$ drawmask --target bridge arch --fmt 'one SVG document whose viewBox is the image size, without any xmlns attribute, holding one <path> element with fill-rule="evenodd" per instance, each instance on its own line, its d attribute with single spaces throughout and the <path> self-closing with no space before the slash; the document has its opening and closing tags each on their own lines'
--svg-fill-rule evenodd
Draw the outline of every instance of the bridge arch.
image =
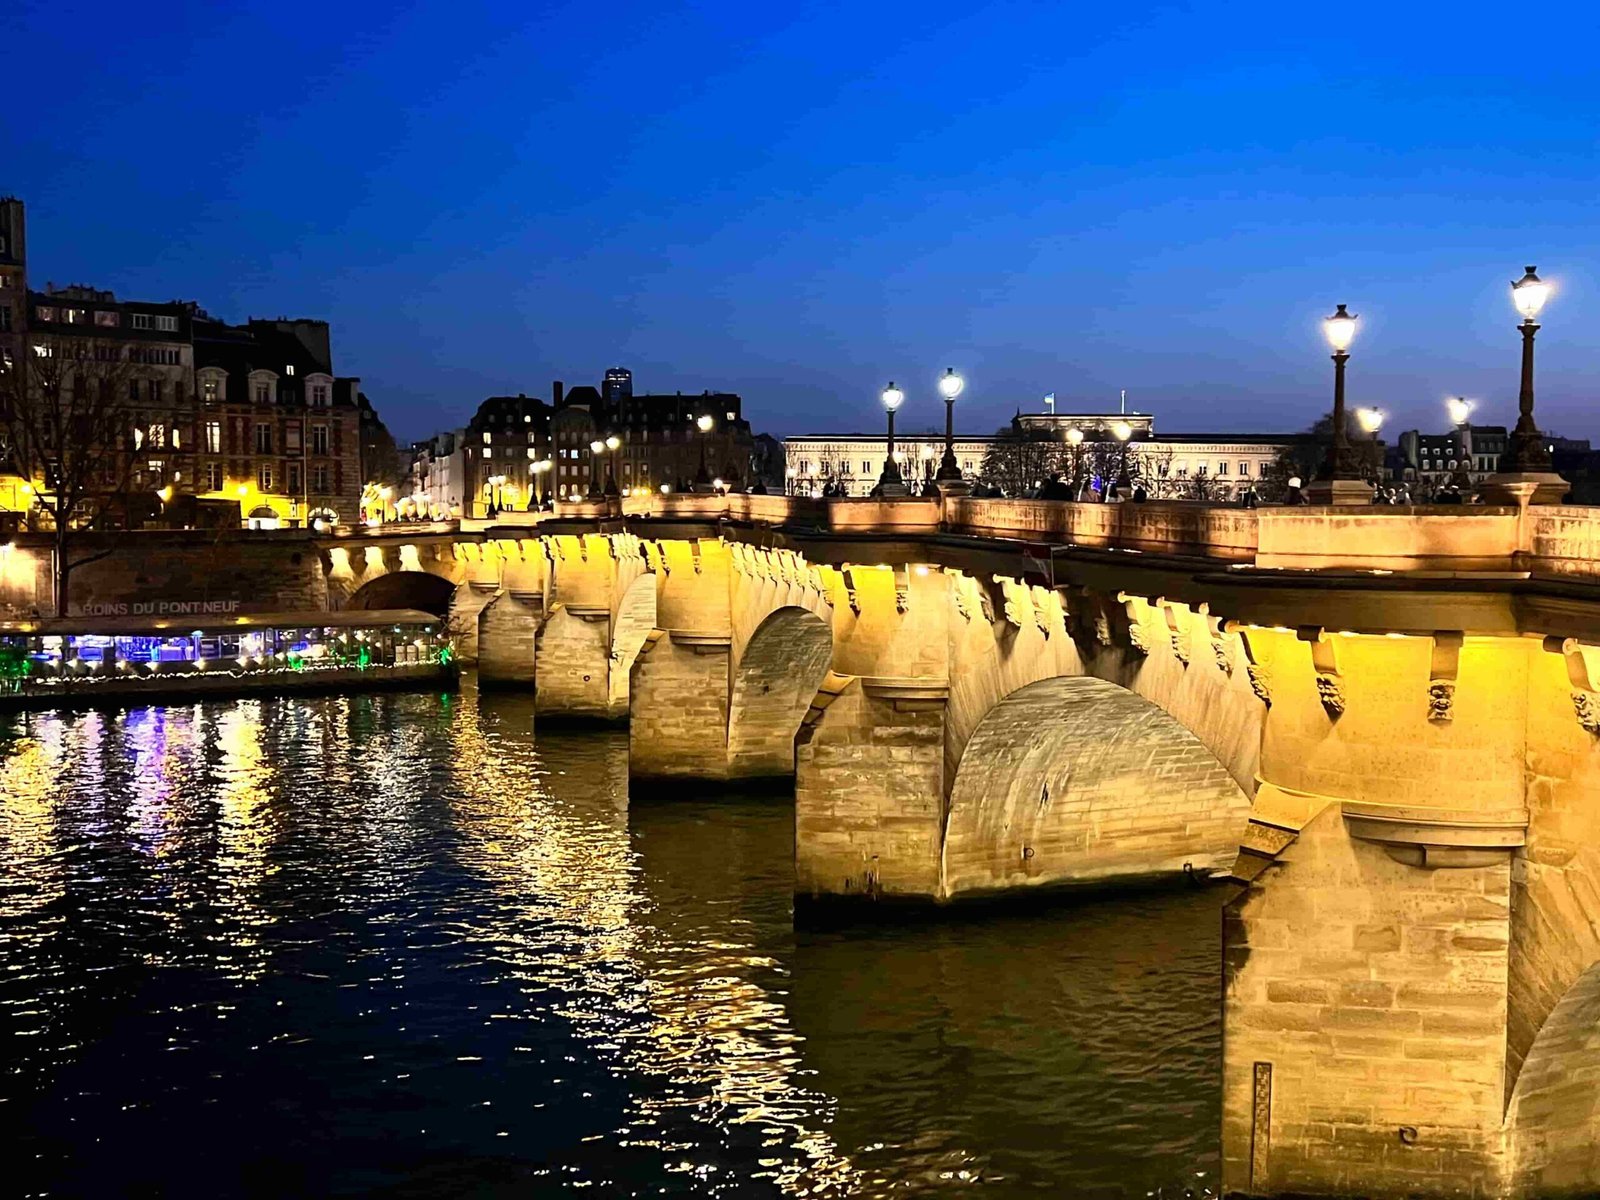
<svg viewBox="0 0 1600 1200">
<path fill-rule="evenodd" d="M 1228 770 L 1196 735 L 1160 707 L 1125 688 L 1092 676 L 1060 676 L 1028 684 L 1001 698 L 980 721 L 963 750 L 950 795 L 943 846 L 942 891 L 946 897 L 1031 886 L 1130 879 L 1226 867 L 1233 861 L 1250 812 L 1250 801 Z"/>
<path fill-rule="evenodd" d="M 618 603 L 611 639 L 610 695 L 612 708 L 625 715 L 627 711 L 631 668 L 657 624 L 658 578 L 654 573 L 646 572 L 638 575 L 629 583 Z"/>
<path fill-rule="evenodd" d="M 402 570 L 386 573 L 367 580 L 351 594 L 344 607 L 348 609 L 417 609 L 444 617 L 449 611 L 456 586 L 449 578 L 426 571 Z"/>
<path fill-rule="evenodd" d="M 1600 1188 L 1600 965 L 1591 965 L 1567 991 L 1540 1029 L 1523 1064 L 1509 1103 L 1506 1122 L 1513 1179 L 1512 1194 L 1530 1196 L 1594 1195 Z"/>
<path fill-rule="evenodd" d="M 737 777 L 791 775 L 795 769 L 795 740 L 806 713 L 828 671 L 833 652 L 833 637 L 830 625 L 805 607 L 786 605 L 775 609 L 758 624 L 732 672 L 728 738 L 730 773 Z"/>
</svg>

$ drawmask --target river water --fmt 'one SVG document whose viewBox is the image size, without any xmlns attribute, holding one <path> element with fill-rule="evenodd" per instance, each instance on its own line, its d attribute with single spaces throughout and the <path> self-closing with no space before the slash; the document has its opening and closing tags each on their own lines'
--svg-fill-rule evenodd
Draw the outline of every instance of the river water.
<svg viewBox="0 0 1600 1200">
<path fill-rule="evenodd" d="M 1180 1196 L 1215 1186 L 1219 1116 L 1219 919 L 1216 893 L 1194 892 L 797 931 L 792 916 L 793 801 L 789 797 L 628 794 L 626 733 L 535 731 L 528 698 L 477 694 L 469 683 L 460 694 L 246 701 L 0 718 L 0 1106 L 6 1194 L 46 1195 L 713 1196 Z"/>
</svg>

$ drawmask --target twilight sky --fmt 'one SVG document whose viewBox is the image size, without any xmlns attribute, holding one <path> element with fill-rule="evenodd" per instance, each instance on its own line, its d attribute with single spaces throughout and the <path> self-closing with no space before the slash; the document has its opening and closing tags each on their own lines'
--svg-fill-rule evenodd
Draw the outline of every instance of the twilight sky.
<svg viewBox="0 0 1600 1200">
<path fill-rule="evenodd" d="M 1473 397 L 1485 422 L 1514 420 L 1519 342 L 1507 286 L 1529 262 L 1558 284 L 1539 339 L 1539 411 L 1544 428 L 1600 440 L 1594 383 L 1600 363 L 1600 18 L 1592 4 L 993 3 L 536 3 L 490 0 L 382 4 L 11 2 L 0 19 L 14 103 L 0 127 L 0 189 L 29 201 L 31 282 L 90 282 L 142 299 L 193 298 L 226 319 L 287 314 L 329 318 L 339 373 L 355 374 L 402 439 L 461 423 L 485 395 L 596 381 L 607 365 L 631 366 L 638 390 L 738 390 L 756 427 L 779 433 L 880 428 L 877 394 L 890 377 L 907 389 L 903 428 L 943 424 L 933 380 L 950 364 L 969 377 L 957 423 L 982 432 L 1055 390 L 1062 410 L 1114 407 L 1119 387 L 1167 431 L 1298 429 L 1328 407 L 1332 379 L 1319 322 L 1341 300 L 1363 318 L 1350 369 L 1351 400 L 1389 411 L 1387 430 L 1442 427 L 1445 395 Z"/>
</svg>

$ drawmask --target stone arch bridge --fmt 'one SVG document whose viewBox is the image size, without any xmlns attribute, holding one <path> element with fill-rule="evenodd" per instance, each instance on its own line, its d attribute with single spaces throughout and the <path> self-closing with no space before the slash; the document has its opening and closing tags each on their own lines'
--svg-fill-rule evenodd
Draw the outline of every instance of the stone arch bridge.
<svg viewBox="0 0 1600 1200">
<path fill-rule="evenodd" d="M 803 898 L 945 901 L 1188 874 L 1225 873 L 1236 885 L 1225 911 L 1224 1187 L 1246 1193 L 1539 1195 L 1600 1189 L 1600 516 L 1581 508 L 1227 510 L 1186 504 L 1092 505 L 970 499 L 818 502 L 769 497 L 658 497 L 628 514 L 576 512 L 522 526 L 430 527 L 318 542 L 331 605 L 419 605 L 445 612 L 485 685 L 533 687 L 542 716 L 627 721 L 635 777 L 703 783 L 793 775 L 796 793 L 796 891 Z"/>
</svg>

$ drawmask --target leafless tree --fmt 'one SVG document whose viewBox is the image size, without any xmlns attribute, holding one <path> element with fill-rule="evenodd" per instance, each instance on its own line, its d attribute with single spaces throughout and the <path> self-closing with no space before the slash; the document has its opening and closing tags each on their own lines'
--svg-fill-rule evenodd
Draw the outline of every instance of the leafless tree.
<svg viewBox="0 0 1600 1200">
<path fill-rule="evenodd" d="M 996 439 L 989 447 L 979 471 L 979 482 L 986 487 L 997 488 L 1007 496 L 1027 496 L 1053 475 L 1061 474 L 1067 467 L 1064 443 L 1046 431 L 1025 429 L 1014 423 L 997 431 Z"/>
<path fill-rule="evenodd" d="M 47 527 L 53 536 L 55 615 L 66 616 L 71 571 L 111 553 L 110 548 L 80 550 L 81 534 L 127 521 L 129 490 L 137 448 L 133 412 L 127 400 L 130 380 L 138 375 L 123 346 L 87 337 L 47 335 L 34 339 L 30 354 L 0 376 L 0 429 L 4 432 L 6 465 L 31 487 L 35 506 L 29 525 Z"/>
</svg>

